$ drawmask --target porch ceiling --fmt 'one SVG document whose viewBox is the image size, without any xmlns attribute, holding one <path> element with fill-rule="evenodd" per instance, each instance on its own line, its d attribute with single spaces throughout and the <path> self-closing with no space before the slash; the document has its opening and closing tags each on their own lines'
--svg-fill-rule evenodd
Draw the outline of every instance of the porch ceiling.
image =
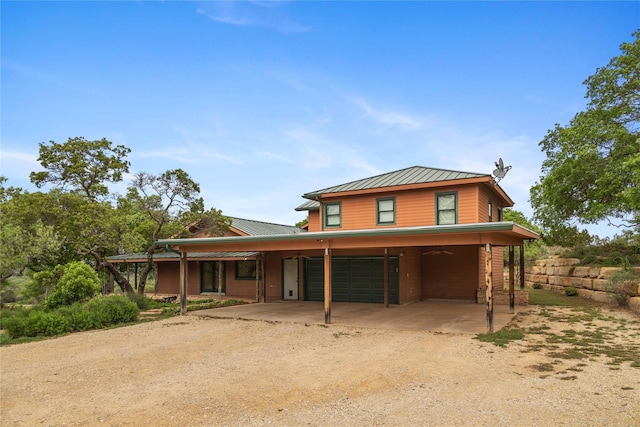
<svg viewBox="0 0 640 427">
<path fill-rule="evenodd" d="M 164 239 L 158 241 L 157 246 L 168 246 L 175 250 L 193 252 L 220 251 L 257 251 L 308 250 L 328 248 L 335 249 L 377 248 L 447 245 L 483 245 L 488 243 L 499 246 L 520 245 L 523 241 L 540 238 L 537 234 L 512 222 L 491 222 L 493 223 L 461 224 L 446 226 L 430 226 L 376 229 L 311 232 L 287 235 L 239 236 L 227 237 L 205 238 Z"/>
</svg>

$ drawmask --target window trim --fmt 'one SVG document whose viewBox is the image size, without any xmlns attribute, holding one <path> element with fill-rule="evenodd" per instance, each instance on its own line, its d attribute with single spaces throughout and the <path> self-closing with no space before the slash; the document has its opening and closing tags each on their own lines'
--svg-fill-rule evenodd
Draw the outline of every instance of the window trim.
<svg viewBox="0 0 640 427">
<path fill-rule="evenodd" d="M 491 200 L 489 200 L 488 203 L 488 222 L 493 222 L 493 204 Z"/>
<path fill-rule="evenodd" d="M 236 260 L 234 263 L 234 276 L 235 280 L 256 280 L 257 266 L 257 260 Z M 240 263 L 253 263 L 253 275 L 245 274 L 241 274 L 240 269 Z"/>
<path fill-rule="evenodd" d="M 376 199 L 376 225 L 396 225 L 396 197 L 383 197 Z M 381 211 L 380 208 L 380 201 L 391 201 L 393 205 L 391 210 L 387 210 Z M 387 212 L 392 212 L 394 218 L 390 221 L 381 221 L 380 216 L 381 213 L 385 213 Z"/>
<path fill-rule="evenodd" d="M 441 224 L 440 221 L 440 215 L 439 215 L 441 211 L 449 211 L 454 210 L 454 220 L 453 224 L 458 224 L 458 191 L 451 191 L 449 192 L 439 192 L 435 193 L 435 207 L 436 225 L 453 225 L 451 224 Z M 454 209 L 446 209 L 441 210 L 439 207 L 440 197 L 442 196 L 446 196 L 449 195 L 454 195 Z"/>
<path fill-rule="evenodd" d="M 342 228 L 342 202 L 332 202 L 328 203 L 323 203 L 323 224 L 324 228 Z M 328 225 L 328 206 L 338 206 L 339 212 L 337 215 L 331 215 L 338 217 L 338 225 Z"/>
</svg>

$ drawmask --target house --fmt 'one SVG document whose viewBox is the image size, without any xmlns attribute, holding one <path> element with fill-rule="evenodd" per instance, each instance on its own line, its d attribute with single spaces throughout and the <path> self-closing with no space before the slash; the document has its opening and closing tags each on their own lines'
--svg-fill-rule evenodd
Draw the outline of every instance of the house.
<svg viewBox="0 0 640 427">
<path fill-rule="evenodd" d="M 513 306 L 513 291 L 514 246 L 522 247 L 524 241 L 538 238 L 537 234 L 515 223 L 503 221 L 502 213 L 504 208 L 513 206 L 513 202 L 491 175 L 416 166 L 310 192 L 301 196 L 307 200 L 295 209 L 309 214 L 306 229 L 235 219 L 229 233 L 223 237 L 195 236 L 191 238 L 158 240 L 158 245 L 174 253 L 155 256 L 158 266 L 158 292 L 197 294 L 222 291 L 228 296 L 254 299 L 258 301 L 292 300 L 325 301 L 325 319 L 333 301 L 341 301 L 389 304 L 403 304 L 426 299 L 439 299 L 493 304 L 493 289 L 503 289 L 503 249 L 509 249 L 510 295 Z M 167 256 L 174 262 L 164 262 Z"/>
</svg>

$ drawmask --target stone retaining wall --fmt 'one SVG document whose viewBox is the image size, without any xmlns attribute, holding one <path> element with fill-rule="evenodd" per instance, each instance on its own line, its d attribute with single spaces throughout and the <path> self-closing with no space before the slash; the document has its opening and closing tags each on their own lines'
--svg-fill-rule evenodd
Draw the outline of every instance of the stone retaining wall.
<svg viewBox="0 0 640 427">
<path fill-rule="evenodd" d="M 539 283 L 546 289 L 560 292 L 564 292 L 565 288 L 571 286 L 577 289 L 579 297 L 612 304 L 617 304 L 615 297 L 607 291 L 608 281 L 623 269 L 618 267 L 593 267 L 579 266 L 580 260 L 575 258 L 550 258 L 552 259 L 537 260 L 534 265 L 525 268 L 525 287 L 532 287 L 535 283 Z M 628 306 L 634 311 L 640 313 L 640 281 L 627 284 L 633 295 Z M 636 272 L 640 277 L 640 267 L 633 267 Z"/>
</svg>

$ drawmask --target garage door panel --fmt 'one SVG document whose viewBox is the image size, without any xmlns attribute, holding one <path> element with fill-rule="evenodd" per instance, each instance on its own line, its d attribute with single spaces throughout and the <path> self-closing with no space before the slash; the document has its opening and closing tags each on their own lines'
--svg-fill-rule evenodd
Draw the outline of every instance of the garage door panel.
<svg viewBox="0 0 640 427">
<path fill-rule="evenodd" d="M 384 258 L 360 258 L 354 257 L 352 258 L 332 258 L 332 300 L 338 302 L 373 302 L 382 303 L 384 299 Z M 307 300 L 322 301 L 324 297 L 324 272 L 323 259 L 307 259 L 307 278 L 306 282 L 307 290 Z M 390 256 L 389 263 L 389 300 L 393 303 L 398 303 L 398 259 Z"/>
</svg>

